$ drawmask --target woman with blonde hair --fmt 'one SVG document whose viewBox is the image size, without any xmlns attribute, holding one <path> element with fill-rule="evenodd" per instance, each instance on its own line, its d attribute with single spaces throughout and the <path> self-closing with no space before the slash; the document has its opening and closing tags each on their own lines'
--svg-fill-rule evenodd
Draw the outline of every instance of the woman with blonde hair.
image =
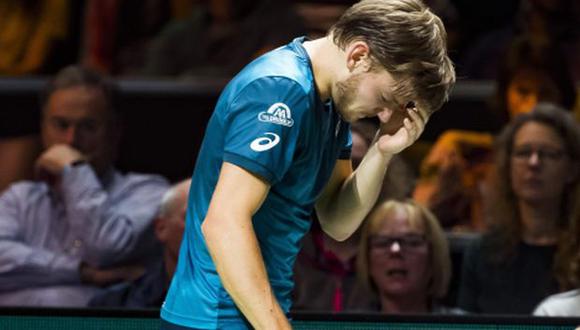
<svg viewBox="0 0 580 330">
<path fill-rule="evenodd" d="M 376 295 L 379 301 L 375 308 L 387 314 L 431 313 L 438 314 L 455 313 L 460 311 L 446 308 L 437 304 L 437 299 L 442 298 L 447 292 L 451 271 L 451 263 L 447 239 L 437 219 L 429 210 L 411 200 L 403 201 L 390 200 L 379 204 L 369 216 L 363 229 L 357 265 L 358 277 Z"/>
</svg>

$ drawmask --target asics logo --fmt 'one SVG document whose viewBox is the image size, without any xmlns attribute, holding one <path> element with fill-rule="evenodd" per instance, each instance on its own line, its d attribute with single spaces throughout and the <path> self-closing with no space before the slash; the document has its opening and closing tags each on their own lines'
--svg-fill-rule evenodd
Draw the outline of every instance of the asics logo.
<svg viewBox="0 0 580 330">
<path fill-rule="evenodd" d="M 268 150 L 272 148 L 278 144 L 280 140 L 280 138 L 277 134 L 269 132 L 264 133 L 265 136 L 257 138 L 251 142 L 250 147 L 253 151 L 260 152 Z"/>
<path fill-rule="evenodd" d="M 279 102 L 273 104 L 269 107 L 267 111 L 259 113 L 258 118 L 260 121 L 265 122 L 281 125 L 289 127 L 293 127 L 294 121 L 291 117 L 291 112 L 289 107 L 283 103 Z"/>
</svg>

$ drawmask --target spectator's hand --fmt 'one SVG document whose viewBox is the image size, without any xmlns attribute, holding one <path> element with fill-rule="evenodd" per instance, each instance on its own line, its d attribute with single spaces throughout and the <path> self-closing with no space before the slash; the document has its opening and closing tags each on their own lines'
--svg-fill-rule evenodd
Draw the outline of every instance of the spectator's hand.
<svg viewBox="0 0 580 330">
<path fill-rule="evenodd" d="M 136 279 L 145 273 L 145 268 L 140 265 L 130 265 L 101 269 L 90 266 L 84 263 L 82 263 L 79 270 L 80 276 L 82 282 L 99 286 L 105 286 L 123 281 L 131 281 Z"/>
<path fill-rule="evenodd" d="M 389 131 L 387 127 L 388 123 L 388 119 L 383 121 L 386 124 L 382 124 L 379 133 L 379 137 L 377 141 L 377 145 L 380 151 L 385 154 L 397 154 L 415 142 L 423 131 L 427 120 L 421 116 L 416 108 L 406 110 L 408 115 L 403 119 L 402 126 L 392 134 Z"/>
<path fill-rule="evenodd" d="M 85 160 L 85 156 L 77 150 L 66 144 L 58 144 L 50 147 L 42 153 L 35 163 L 35 175 L 38 179 L 47 181 L 52 184 L 59 179 L 65 166 L 72 164 L 76 162 Z"/>
</svg>

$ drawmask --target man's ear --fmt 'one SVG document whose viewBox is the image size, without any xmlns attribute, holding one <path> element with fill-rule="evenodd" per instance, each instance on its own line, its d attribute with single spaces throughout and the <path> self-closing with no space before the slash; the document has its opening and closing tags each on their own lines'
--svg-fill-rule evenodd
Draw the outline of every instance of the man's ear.
<svg viewBox="0 0 580 330">
<path fill-rule="evenodd" d="M 348 45 L 346 51 L 347 67 L 350 73 L 351 72 L 358 68 L 364 72 L 369 71 L 371 67 L 370 50 L 367 43 L 363 41 L 353 41 Z"/>
</svg>

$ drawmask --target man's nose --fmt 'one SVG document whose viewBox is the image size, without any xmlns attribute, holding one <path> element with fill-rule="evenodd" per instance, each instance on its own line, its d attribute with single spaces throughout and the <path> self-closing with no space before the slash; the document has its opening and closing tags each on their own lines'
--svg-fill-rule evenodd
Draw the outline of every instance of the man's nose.
<svg viewBox="0 0 580 330">
<path fill-rule="evenodd" d="M 72 146 L 75 144 L 78 137 L 78 129 L 75 125 L 71 125 L 66 128 L 66 129 L 64 133 L 64 141 L 61 141 L 64 143 L 68 145 Z"/>
<path fill-rule="evenodd" d="M 389 109 L 391 108 L 385 107 L 381 109 L 380 109 L 376 116 L 378 117 L 381 123 L 383 123 L 383 124 L 388 122 L 392 114 L 392 110 Z"/>
</svg>

